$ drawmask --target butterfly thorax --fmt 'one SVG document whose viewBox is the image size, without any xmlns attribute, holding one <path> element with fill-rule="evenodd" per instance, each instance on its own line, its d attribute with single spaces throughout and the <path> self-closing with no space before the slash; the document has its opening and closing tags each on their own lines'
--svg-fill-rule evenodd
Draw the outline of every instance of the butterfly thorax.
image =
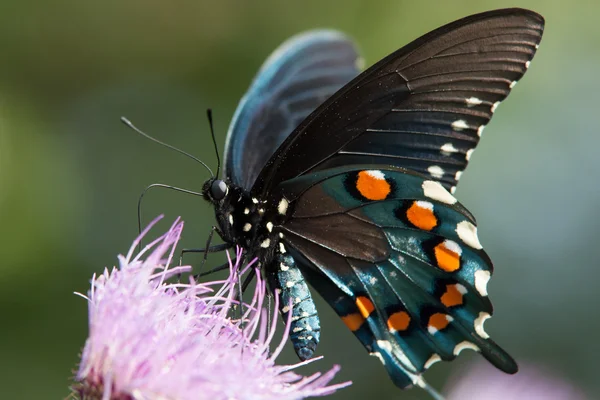
<svg viewBox="0 0 600 400">
<path fill-rule="evenodd" d="M 272 205 L 265 201 L 252 196 L 250 192 L 232 183 L 228 180 L 220 180 L 212 179 L 205 182 L 203 189 L 203 194 L 206 200 L 213 203 L 220 235 L 224 241 L 241 247 L 250 252 L 248 255 L 250 259 L 258 258 L 262 265 L 269 264 L 274 258 L 279 245 L 279 239 L 283 236 L 277 227 L 285 222 L 286 216 L 279 213 L 276 205 Z"/>
</svg>

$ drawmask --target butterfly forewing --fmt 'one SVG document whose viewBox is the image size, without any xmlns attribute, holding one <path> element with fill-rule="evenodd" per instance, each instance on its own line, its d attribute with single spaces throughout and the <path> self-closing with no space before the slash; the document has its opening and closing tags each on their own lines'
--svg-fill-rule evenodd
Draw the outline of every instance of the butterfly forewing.
<svg viewBox="0 0 600 400">
<path fill-rule="evenodd" d="M 377 63 L 340 90 L 306 119 L 285 141 L 261 172 L 253 190 L 257 194 L 269 193 L 280 182 L 311 172 L 348 164 L 377 164 L 392 165 L 413 169 L 441 182 L 448 190 L 456 185 L 479 139 L 484 126 L 488 123 L 499 102 L 507 96 L 516 81 L 523 75 L 535 53 L 543 32 L 543 18 L 534 12 L 518 9 L 508 9 L 474 15 L 444 26 L 420 38 Z"/>
<path fill-rule="evenodd" d="M 250 88 L 242 100 L 230 125 L 225 150 L 225 175 L 234 183 L 247 189 L 251 188 L 258 174 L 275 151 L 290 133 L 313 111 L 329 97 L 358 74 L 360 59 L 352 42 L 344 35 L 334 31 L 320 30 L 302 34 L 292 38 L 279 47 L 263 65 Z"/>
</svg>

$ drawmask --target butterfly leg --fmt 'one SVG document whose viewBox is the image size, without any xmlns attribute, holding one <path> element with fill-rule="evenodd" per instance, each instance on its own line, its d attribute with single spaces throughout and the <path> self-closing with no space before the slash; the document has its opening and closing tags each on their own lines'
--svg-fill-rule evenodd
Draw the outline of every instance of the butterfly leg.
<svg viewBox="0 0 600 400">
<path fill-rule="evenodd" d="M 297 355 L 302 361 L 312 358 L 320 337 L 320 323 L 316 308 L 309 289 L 300 270 L 296 265 L 293 256 L 280 254 L 272 265 L 267 267 L 267 278 L 271 291 L 278 294 L 280 298 L 279 309 L 285 322 L 288 318 L 288 314 L 292 312 L 289 330 L 289 335 Z"/>
</svg>

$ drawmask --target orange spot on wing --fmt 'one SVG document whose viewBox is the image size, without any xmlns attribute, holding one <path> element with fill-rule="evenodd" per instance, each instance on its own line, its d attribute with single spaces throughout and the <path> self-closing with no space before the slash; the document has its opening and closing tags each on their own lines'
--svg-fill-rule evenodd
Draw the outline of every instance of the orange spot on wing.
<svg viewBox="0 0 600 400">
<path fill-rule="evenodd" d="M 345 325 L 353 332 L 359 329 L 364 322 L 365 321 L 363 317 L 359 314 L 358 313 L 354 313 L 344 316 L 341 317 L 341 318 Z"/>
<path fill-rule="evenodd" d="M 404 311 L 400 311 L 392 314 L 388 319 L 387 324 L 389 329 L 395 331 L 403 331 L 407 329 L 409 325 L 411 319 L 408 313 Z"/>
<path fill-rule="evenodd" d="M 446 246 L 446 242 L 443 242 L 434 247 L 434 252 L 436 261 L 439 267 L 443 270 L 447 272 L 454 272 L 460 268 L 460 255 L 452 249 L 450 249 Z"/>
<path fill-rule="evenodd" d="M 356 300 L 356 304 L 362 317 L 366 319 L 374 310 L 374 306 L 372 302 L 366 297 L 362 296 L 358 296 Z"/>
<path fill-rule="evenodd" d="M 407 211 L 406 215 L 410 223 L 420 229 L 429 231 L 434 228 L 437 224 L 437 219 L 433 212 L 433 204 L 424 202 L 419 202 L 415 201 Z M 431 208 L 428 208 L 427 205 L 431 205 Z"/>
<path fill-rule="evenodd" d="M 385 179 L 383 175 L 380 171 L 360 171 L 358 174 L 358 178 L 356 184 L 357 189 L 362 196 L 369 200 L 383 200 L 390 194 L 391 190 L 390 184 Z"/>
<path fill-rule="evenodd" d="M 446 285 L 446 292 L 440 297 L 441 301 L 446 307 L 450 307 L 459 305 L 463 304 L 463 295 L 458 289 L 457 285 L 453 284 L 453 285 Z"/>
<path fill-rule="evenodd" d="M 447 318 L 447 315 L 442 313 L 434 313 L 429 319 L 429 321 L 428 326 L 437 330 L 442 330 L 448 326 L 449 322 Z"/>
</svg>

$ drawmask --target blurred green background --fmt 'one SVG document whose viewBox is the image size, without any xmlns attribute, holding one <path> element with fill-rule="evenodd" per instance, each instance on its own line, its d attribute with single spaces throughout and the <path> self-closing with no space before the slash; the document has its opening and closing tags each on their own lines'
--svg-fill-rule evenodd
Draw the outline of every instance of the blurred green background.
<svg viewBox="0 0 600 400">
<path fill-rule="evenodd" d="M 213 107 L 219 147 L 223 146 L 227 126 L 237 103 L 264 59 L 286 38 L 303 30 L 320 27 L 339 28 L 355 38 L 369 65 L 431 29 L 469 14 L 500 7 L 518 6 L 535 10 L 546 17 L 545 37 L 530 70 L 496 114 L 458 187 L 457 196 L 478 218 L 480 238 L 497 267 L 490 288 L 496 315 L 485 327 L 518 361 L 540 364 L 586 391 L 593 398 L 600 398 L 600 381 L 597 377 L 600 319 L 598 220 L 596 207 L 600 199 L 597 123 L 600 87 L 598 76 L 600 29 L 597 19 L 600 3 L 589 1 L 425 1 L 305 1 L 301 2 L 169 1 L 145 0 L 89 2 L 70 0 L 3 0 L 0 5 L 0 220 L 2 226 L 0 254 L 0 399 L 63 399 L 87 333 L 87 304 L 72 291 L 86 292 L 91 274 L 115 263 L 117 254 L 126 251 L 137 232 L 136 201 L 145 186 L 158 181 L 198 191 L 208 174 L 198 165 L 131 132 L 118 121 L 122 114 L 155 136 L 192 153 L 214 166 L 215 162 L 204 109 Z M 331 310 L 320 306 L 324 329 L 319 370 L 338 362 L 343 368 L 338 380 L 352 379 L 355 383 L 334 398 L 426 398 L 420 391 L 398 392 L 377 360 L 369 356 Z M 146 196 L 144 214 L 146 222 L 160 213 L 166 213 L 163 229 L 179 214 L 187 221 L 183 243 L 185 247 L 202 247 L 214 214 L 201 198 L 160 190 Z M 468 352 L 451 364 L 436 365 L 426 376 L 435 387 L 444 387 L 453 371 L 479 357 Z M 295 362 L 291 350 L 280 361 Z"/>
</svg>

